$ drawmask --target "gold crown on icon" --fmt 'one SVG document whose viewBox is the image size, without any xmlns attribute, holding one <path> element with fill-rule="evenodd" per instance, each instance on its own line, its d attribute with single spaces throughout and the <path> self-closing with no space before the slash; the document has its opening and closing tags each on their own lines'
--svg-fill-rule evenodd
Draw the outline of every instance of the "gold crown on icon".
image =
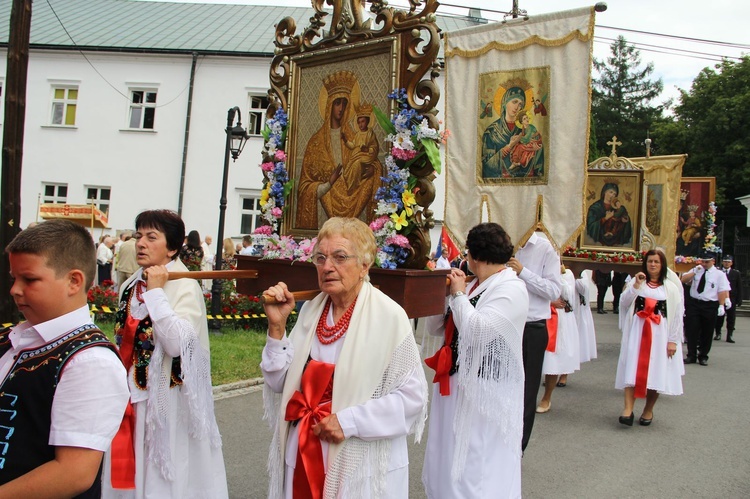
<svg viewBox="0 0 750 499">
<path fill-rule="evenodd" d="M 619 186 L 620 179 L 616 177 L 607 177 L 604 179 L 604 183 L 607 184 L 614 184 Z"/>
<path fill-rule="evenodd" d="M 356 113 L 357 117 L 370 117 L 373 111 L 373 107 L 371 104 L 363 102 L 356 109 Z"/>
<path fill-rule="evenodd" d="M 688 211 L 696 212 L 696 214 L 699 209 L 699 206 L 694 204 L 692 205 L 688 205 L 687 207 Z"/>
<path fill-rule="evenodd" d="M 349 94 L 357 81 L 356 75 L 350 71 L 339 71 L 325 77 L 323 83 L 327 91 L 329 96 L 344 93 Z"/>
<path fill-rule="evenodd" d="M 687 197 L 689 193 L 689 191 L 687 190 L 681 190 L 680 197 L 681 201 L 684 201 Z"/>
</svg>

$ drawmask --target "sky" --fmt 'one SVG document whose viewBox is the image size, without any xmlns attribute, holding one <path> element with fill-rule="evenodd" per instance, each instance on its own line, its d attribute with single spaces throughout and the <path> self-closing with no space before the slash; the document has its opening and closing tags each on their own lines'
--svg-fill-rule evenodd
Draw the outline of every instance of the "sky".
<svg viewBox="0 0 750 499">
<path fill-rule="evenodd" d="M 721 56 L 738 57 L 745 53 L 750 55 L 750 33 L 747 27 L 747 21 L 750 17 L 750 1 L 744 0 L 644 0 L 611 0 L 606 2 L 608 7 L 605 12 L 597 13 L 594 48 L 594 57 L 603 61 L 610 53 L 609 46 L 614 38 L 622 34 L 628 42 L 638 44 L 643 65 L 650 62 L 654 63 L 654 78 L 662 78 L 665 87 L 660 100 L 673 99 L 676 104 L 679 93 L 678 88 L 688 90 L 693 80 L 703 68 L 714 66 Z M 466 15 L 469 7 L 508 11 L 512 8 L 512 0 L 446 0 L 438 9 L 438 13 Z M 597 3 L 590 0 L 519 0 L 519 8 L 524 9 L 531 15 L 589 6 Z M 273 5 L 310 7 L 310 0 L 167 0 L 188 3 L 207 3 Z M 745 47 L 729 47 L 725 45 L 691 42 L 673 38 L 627 32 L 622 29 L 634 30 L 741 45 Z M 483 10 L 483 17 L 500 21 L 504 15 Z M 389 5 L 396 7 L 408 7 L 408 0 L 390 0 Z M 672 49 L 682 49 L 711 55 L 688 54 L 678 56 Z M 659 47 L 647 47 L 641 43 Z M 459 9 L 452 5 L 465 6 Z"/>
</svg>

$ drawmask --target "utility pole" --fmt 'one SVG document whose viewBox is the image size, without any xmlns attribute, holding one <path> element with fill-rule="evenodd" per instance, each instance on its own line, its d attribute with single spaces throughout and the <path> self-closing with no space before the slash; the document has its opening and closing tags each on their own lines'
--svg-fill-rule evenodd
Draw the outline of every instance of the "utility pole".
<svg viewBox="0 0 750 499">
<path fill-rule="evenodd" d="M 2 168 L 0 204 L 0 247 L 4 249 L 20 230 L 20 197 L 25 116 L 26 92 L 32 5 L 32 0 L 13 0 L 11 11 L 7 58 L 5 108 L 2 153 Z M 10 298 L 9 261 L 4 252 L 0 257 L 0 323 L 17 322 L 20 316 L 14 303 Z"/>
</svg>

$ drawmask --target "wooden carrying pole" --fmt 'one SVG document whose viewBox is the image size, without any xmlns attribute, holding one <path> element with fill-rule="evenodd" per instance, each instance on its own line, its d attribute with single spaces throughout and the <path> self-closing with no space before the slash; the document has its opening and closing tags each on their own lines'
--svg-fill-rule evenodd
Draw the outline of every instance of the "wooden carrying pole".
<svg viewBox="0 0 750 499">
<path fill-rule="evenodd" d="M 168 280 L 173 280 L 186 278 L 199 279 L 239 279 L 258 278 L 258 270 L 215 270 L 213 271 L 199 271 L 177 272 L 169 272 Z"/>
<path fill-rule="evenodd" d="M 320 293 L 320 290 L 305 290 L 303 291 L 298 291 L 292 292 L 295 301 L 304 300 L 308 300 L 312 299 Z M 272 305 L 278 303 L 275 297 L 263 294 L 261 297 L 261 303 L 266 304 Z M 466 276 L 465 279 L 467 283 L 474 279 L 474 276 Z M 450 280 L 446 277 L 446 287 L 450 285 Z M 171 279 L 171 273 L 170 276 Z"/>
</svg>

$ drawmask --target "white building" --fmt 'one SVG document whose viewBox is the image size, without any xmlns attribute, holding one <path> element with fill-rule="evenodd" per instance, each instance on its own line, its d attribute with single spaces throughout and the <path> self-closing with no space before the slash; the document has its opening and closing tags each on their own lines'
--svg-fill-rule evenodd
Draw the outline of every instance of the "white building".
<svg viewBox="0 0 750 499">
<path fill-rule="evenodd" d="M 228 110 L 237 105 L 242 111 L 241 121 L 252 135 L 239 159 L 230 165 L 225 230 L 226 237 L 238 238 L 252 231 L 259 221 L 258 199 L 263 179 L 259 166 L 270 59 L 273 52 L 274 24 L 288 15 L 296 19 L 298 32 L 307 25 L 313 9 L 239 5 L 191 4 L 122 0 L 69 0 L 33 3 L 23 157 L 21 227 L 37 220 L 38 202 L 84 204 L 92 201 L 109 214 L 110 231 L 132 228 L 135 216 L 144 209 L 167 208 L 181 212 L 188 229 L 216 237 Z M 0 93 L 4 86 L 11 0 L 0 0 Z M 468 18 L 442 17 L 437 22 L 446 32 L 475 23 Z M 437 181 L 438 197 L 432 207 L 438 220 L 443 218 L 442 181 Z"/>
</svg>

